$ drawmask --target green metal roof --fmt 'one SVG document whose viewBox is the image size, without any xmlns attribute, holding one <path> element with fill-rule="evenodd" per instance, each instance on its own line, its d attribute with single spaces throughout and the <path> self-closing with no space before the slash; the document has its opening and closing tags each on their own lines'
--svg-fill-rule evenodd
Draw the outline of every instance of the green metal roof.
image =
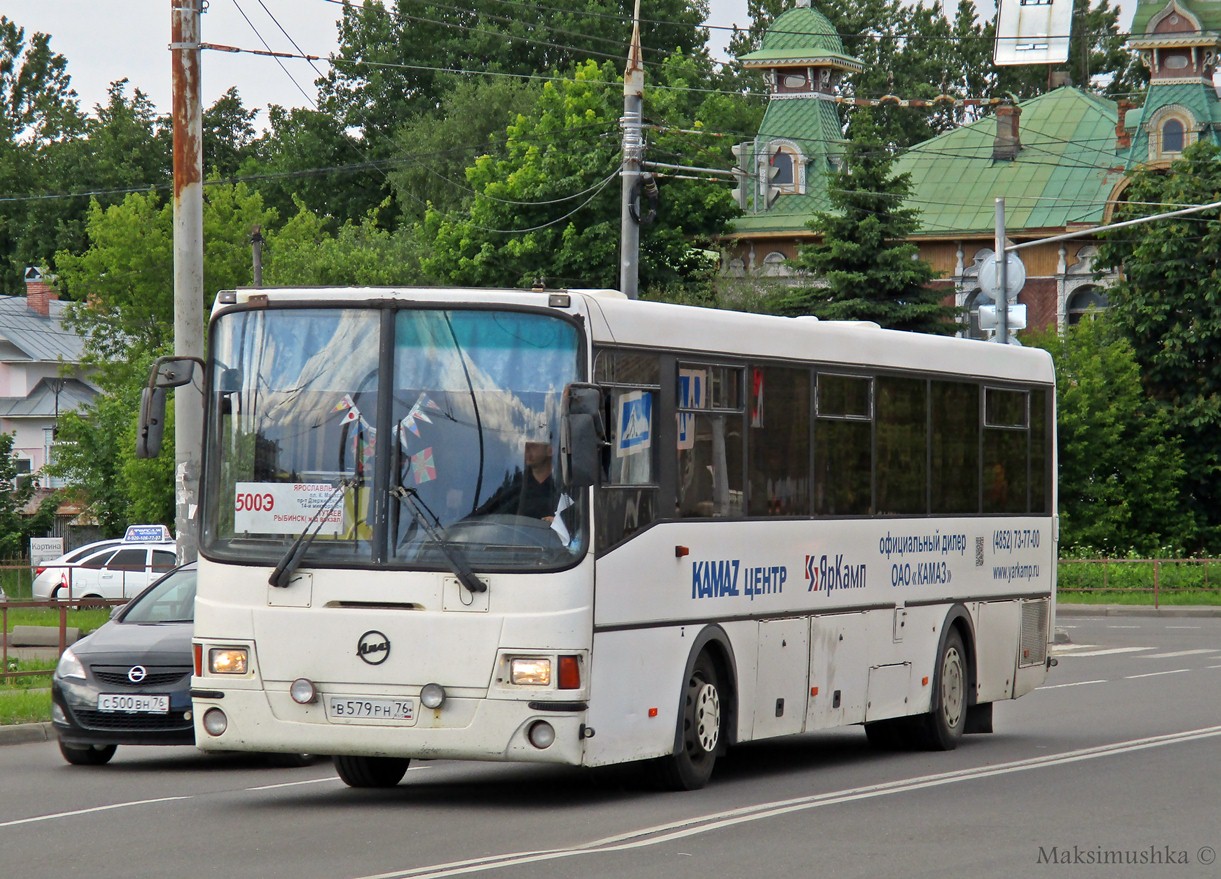
<svg viewBox="0 0 1221 879">
<path fill-rule="evenodd" d="M 1177 4 L 1178 8 L 1194 15 L 1200 20 L 1202 28 L 1206 31 L 1221 31 L 1221 0 L 1178 0 Z M 1145 35 L 1150 21 L 1156 16 L 1172 4 L 1172 0 L 1138 0 L 1130 30 L 1132 38 L 1139 38 Z"/>
<path fill-rule="evenodd" d="M 1126 163 L 1126 153 L 1116 153 L 1117 110 L 1114 103 L 1074 88 L 1060 88 L 1020 104 L 1019 135 L 1022 147 L 1015 160 L 992 160 L 997 118 L 990 116 L 915 146 L 896 162 L 896 172 L 911 174 L 912 192 L 907 204 L 920 211 L 920 234 L 931 235 L 986 232 L 995 228 L 995 198 L 1006 199 L 1006 226 L 1010 231 L 1063 228 L 1070 225 L 1101 223 L 1106 202 Z"/>
<path fill-rule="evenodd" d="M 1147 89 L 1145 104 L 1139 116 L 1130 111 L 1125 121 L 1126 125 L 1132 132 L 1132 148 L 1130 154 L 1130 165 L 1135 166 L 1149 160 L 1149 137 L 1146 128 L 1140 123 L 1154 119 L 1157 112 L 1168 106 L 1182 107 L 1204 126 L 1200 138 L 1221 144 L 1218 131 L 1221 126 L 1221 106 L 1213 88 L 1203 83 L 1154 83 Z"/>
<path fill-rule="evenodd" d="M 765 32 L 760 49 L 742 56 L 739 60 L 745 68 L 760 67 L 818 64 L 856 71 L 864 69 L 861 62 L 846 53 L 841 39 L 828 19 L 813 8 L 794 8 L 786 11 L 776 18 Z"/>
<path fill-rule="evenodd" d="M 773 143 L 778 140 L 787 141 L 801 150 L 805 160 L 806 191 L 802 194 L 785 194 L 778 196 L 770 210 L 747 214 L 734 221 L 735 232 L 780 231 L 805 228 L 805 224 L 814 212 L 828 210 L 830 206 L 827 189 L 831 158 L 842 153 L 842 122 L 835 103 L 810 96 L 770 101 L 755 142 L 756 151 L 765 155 L 775 150 Z"/>
</svg>

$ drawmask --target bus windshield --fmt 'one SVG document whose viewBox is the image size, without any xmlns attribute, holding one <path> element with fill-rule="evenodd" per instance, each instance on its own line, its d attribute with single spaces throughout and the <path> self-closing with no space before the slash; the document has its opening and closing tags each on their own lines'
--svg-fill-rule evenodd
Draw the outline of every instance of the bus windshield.
<svg viewBox="0 0 1221 879">
<path fill-rule="evenodd" d="M 563 491 L 557 459 L 561 402 L 566 384 L 581 380 L 579 335 L 574 324 L 554 316 L 523 311 L 405 308 L 392 312 L 364 307 L 243 310 L 219 316 L 213 334 L 202 550 L 212 557 L 257 564 L 276 564 L 302 533 L 310 536 L 305 563 L 327 566 L 387 566 L 445 570 L 457 554 L 474 569 L 510 571 L 570 565 L 586 544 L 584 493 Z"/>
</svg>

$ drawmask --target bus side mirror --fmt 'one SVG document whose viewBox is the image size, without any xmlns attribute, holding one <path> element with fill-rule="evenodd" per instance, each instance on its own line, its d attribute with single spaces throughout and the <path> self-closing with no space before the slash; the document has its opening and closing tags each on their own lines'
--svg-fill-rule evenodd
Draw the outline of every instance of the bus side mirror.
<svg viewBox="0 0 1221 879">
<path fill-rule="evenodd" d="M 602 397 L 600 389 L 596 385 L 573 384 L 566 387 L 561 428 L 561 458 L 562 476 L 565 487 L 574 489 L 587 487 L 597 484 L 601 466 L 602 450 L 606 443 L 606 436 L 602 413 Z"/>
<path fill-rule="evenodd" d="M 136 458 L 154 458 L 160 453 L 163 440 L 167 389 L 184 385 L 192 381 L 196 365 L 203 367 L 202 361 L 197 358 L 188 356 L 163 356 L 154 361 L 147 386 L 142 390 L 137 437 Z"/>
<path fill-rule="evenodd" d="M 136 458 L 156 458 L 160 452 L 163 440 L 166 403 L 166 389 L 158 387 L 146 387 L 142 389 L 137 437 Z"/>
</svg>

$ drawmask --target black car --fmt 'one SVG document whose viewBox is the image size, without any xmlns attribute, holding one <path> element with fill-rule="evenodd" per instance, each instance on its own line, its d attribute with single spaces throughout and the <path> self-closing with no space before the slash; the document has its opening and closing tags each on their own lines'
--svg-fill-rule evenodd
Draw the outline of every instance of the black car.
<svg viewBox="0 0 1221 879">
<path fill-rule="evenodd" d="M 110 621 L 63 653 L 52 679 L 52 720 L 64 759 L 75 765 L 103 765 L 112 758 L 118 745 L 195 745 L 191 697 L 193 613 L 196 589 L 196 564 L 192 562 L 170 571 L 113 614 Z M 272 765 L 299 766 L 312 761 L 307 754 L 269 754 Z"/>
</svg>

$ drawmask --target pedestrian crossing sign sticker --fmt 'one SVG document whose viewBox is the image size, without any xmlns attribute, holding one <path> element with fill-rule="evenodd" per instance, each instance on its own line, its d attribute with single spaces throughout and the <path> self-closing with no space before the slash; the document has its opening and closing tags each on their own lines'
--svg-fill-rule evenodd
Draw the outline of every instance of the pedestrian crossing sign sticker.
<svg viewBox="0 0 1221 879">
<path fill-rule="evenodd" d="M 622 396 L 619 401 L 617 454 L 623 456 L 638 453 L 648 449 L 651 445 L 652 403 L 652 395 L 644 391 L 633 391 Z"/>
</svg>

